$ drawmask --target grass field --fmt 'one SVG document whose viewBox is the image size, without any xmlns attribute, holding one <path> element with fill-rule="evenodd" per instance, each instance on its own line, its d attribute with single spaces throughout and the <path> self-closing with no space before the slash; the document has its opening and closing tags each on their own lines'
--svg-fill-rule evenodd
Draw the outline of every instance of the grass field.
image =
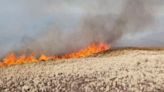
<svg viewBox="0 0 164 92">
<path fill-rule="evenodd" d="M 0 68 L 0 92 L 119 92 L 159 92 L 164 92 L 164 49 L 157 49 L 135 48 L 123 48 L 121 49 L 116 49 L 97 54 L 87 58 L 75 59 L 64 60 L 44 62 L 28 64 L 13 66 L 5 68 Z"/>
</svg>

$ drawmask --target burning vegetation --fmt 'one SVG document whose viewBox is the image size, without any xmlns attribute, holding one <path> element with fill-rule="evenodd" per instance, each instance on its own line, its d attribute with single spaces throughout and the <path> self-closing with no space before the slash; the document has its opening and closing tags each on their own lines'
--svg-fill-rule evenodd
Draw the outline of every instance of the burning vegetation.
<svg viewBox="0 0 164 92">
<path fill-rule="evenodd" d="M 110 46 L 108 44 L 104 43 L 99 43 L 101 44 L 92 44 L 86 48 L 81 50 L 77 52 L 74 52 L 72 53 L 59 56 L 56 55 L 52 56 L 46 56 L 45 54 L 41 54 L 38 58 L 35 54 L 36 53 L 33 53 L 30 55 L 29 56 L 25 55 L 18 56 L 14 53 L 11 53 L 6 56 L 2 61 L 1 63 L 0 61 L 0 67 L 3 67 L 15 65 L 29 63 L 37 62 L 46 61 L 52 60 L 67 59 L 80 58 L 87 57 L 93 54 L 108 50 L 109 48 L 110 50 Z"/>
<path fill-rule="evenodd" d="M 69 15 L 65 18 L 60 15 L 61 19 L 59 21 L 51 20 L 56 22 L 45 24 L 48 25 L 44 28 L 41 28 L 40 32 L 36 32 L 37 35 L 27 35 L 27 34 L 20 37 L 18 41 L 12 43 L 13 45 L 2 43 L 1 42 L 0 47 L 9 47 L 3 49 L 0 53 L 1 56 L 11 51 L 16 51 L 9 54 L 5 58 L 0 61 L 0 67 L 2 67 L 20 64 L 36 62 L 54 60 L 63 59 L 78 58 L 87 57 L 93 54 L 101 52 L 111 48 L 106 43 L 110 43 L 114 47 L 133 46 L 137 47 L 138 46 L 142 47 L 150 43 L 154 44 L 155 41 L 144 41 L 140 35 L 135 36 L 134 34 L 143 34 L 143 30 L 144 30 L 153 24 L 154 20 L 152 12 L 150 12 L 154 9 L 149 10 L 150 4 L 149 6 L 149 1 L 137 0 L 126 0 L 126 2 L 121 4 L 122 5 L 120 9 L 121 11 L 113 15 L 111 10 L 107 11 L 111 3 L 101 0 L 96 2 L 102 2 L 96 4 L 98 5 L 88 6 L 92 8 L 88 12 L 88 8 L 85 6 L 81 6 L 77 7 L 77 11 L 74 12 L 73 6 L 70 10 L 64 9 L 68 7 L 61 7 L 61 15 Z M 61 53 L 70 52 L 76 48 L 81 48 L 81 46 L 85 46 L 87 44 L 92 44 L 86 48 L 76 52 L 60 55 L 56 55 L 56 53 Z M 77 19 L 72 15 L 81 15 Z M 58 6 L 67 5 L 63 2 Z M 25 50 L 25 53 L 18 54 L 19 52 Z M 38 52 L 40 51 L 46 51 L 47 54 Z M 58 14 L 58 11 L 53 11 L 56 13 L 52 15 Z M 91 42 L 101 42 L 98 44 Z M 52 16 L 57 19 L 59 17 Z M 74 19 L 74 21 L 71 25 L 71 23 Z M 30 50 L 30 55 L 28 51 L 28 50 Z M 50 53 L 52 55 L 46 55 Z M 33 14 L 36 15 L 41 15 L 39 14 Z M 104 41 L 105 43 L 100 43 Z M 6 41 L 4 42 L 11 43 Z M 93 3 L 92 1 L 89 3 Z M 105 5 L 105 7 L 101 7 Z M 73 9 L 73 10 L 73 11 L 69 11 Z M 35 27 L 33 27 L 35 31 Z M 96 9 L 94 8 L 99 7 Z M 78 21 L 78 23 L 75 22 Z M 13 32 L 16 33 L 18 32 Z M 147 37 L 149 36 L 144 36 Z"/>
</svg>

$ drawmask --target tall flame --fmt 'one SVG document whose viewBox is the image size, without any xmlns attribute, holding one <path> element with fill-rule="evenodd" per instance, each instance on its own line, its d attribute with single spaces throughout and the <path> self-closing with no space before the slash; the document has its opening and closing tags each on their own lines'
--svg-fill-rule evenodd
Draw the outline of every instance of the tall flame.
<svg viewBox="0 0 164 92">
<path fill-rule="evenodd" d="M 104 43 L 99 43 L 101 44 L 92 44 L 86 48 L 81 50 L 77 52 L 72 53 L 63 55 L 61 56 L 46 56 L 45 54 L 41 54 L 39 58 L 36 58 L 35 54 L 33 53 L 29 56 L 23 55 L 19 56 L 15 56 L 17 55 L 13 53 L 8 54 L 2 61 L 1 63 L 0 61 L 0 67 L 2 67 L 14 65 L 28 63 L 30 63 L 44 61 L 54 60 L 63 59 L 78 58 L 87 57 L 93 54 L 97 53 L 110 49 L 110 45 L 109 47 L 108 45 Z"/>
</svg>

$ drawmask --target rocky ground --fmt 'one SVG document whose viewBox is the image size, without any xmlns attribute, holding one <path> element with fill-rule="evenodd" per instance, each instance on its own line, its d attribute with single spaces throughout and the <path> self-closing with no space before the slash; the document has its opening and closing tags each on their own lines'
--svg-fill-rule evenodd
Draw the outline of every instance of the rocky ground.
<svg viewBox="0 0 164 92">
<path fill-rule="evenodd" d="M 37 63 L 30 64 L 20 65 L 4 68 L 0 68 L 0 92 L 164 92 L 164 50 L 148 49 L 150 50 L 132 49 L 122 49 L 118 50 L 115 50 L 97 55 L 95 55 L 92 57 L 80 59 L 73 59 L 67 60 L 53 61 Z"/>
</svg>

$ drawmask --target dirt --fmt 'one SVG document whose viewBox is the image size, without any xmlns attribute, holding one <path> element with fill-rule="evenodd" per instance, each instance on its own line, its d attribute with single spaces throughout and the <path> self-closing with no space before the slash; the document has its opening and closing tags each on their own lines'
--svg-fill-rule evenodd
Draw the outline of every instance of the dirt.
<svg viewBox="0 0 164 92">
<path fill-rule="evenodd" d="M 114 50 L 99 54 L 93 56 L 88 58 L 78 59 L 62 60 L 28 64 L 13 66 L 5 68 L 0 68 L 0 92 L 164 92 L 164 50 L 160 49 L 156 50 L 152 49 L 121 49 L 119 50 Z"/>
</svg>

